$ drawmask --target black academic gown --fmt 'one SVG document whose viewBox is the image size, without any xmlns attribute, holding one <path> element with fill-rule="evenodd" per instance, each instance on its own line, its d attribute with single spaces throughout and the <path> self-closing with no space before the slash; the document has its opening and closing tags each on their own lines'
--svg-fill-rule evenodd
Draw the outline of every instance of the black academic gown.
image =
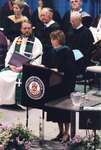
<svg viewBox="0 0 101 150">
<path fill-rule="evenodd" d="M 94 40 L 93 36 L 91 32 L 87 27 L 83 26 L 81 27 L 80 28 L 76 30 L 76 29 L 73 30 L 74 34 L 73 32 L 72 36 L 69 37 L 69 39 L 68 43 L 70 47 L 73 51 L 73 49 L 78 49 L 83 53 L 84 57 L 81 59 L 75 62 L 78 64 L 78 68 L 77 72 L 84 71 L 85 71 L 85 68 L 90 65 L 90 60 L 92 55 L 93 49 L 94 51 L 94 46 L 93 44 Z"/>
<path fill-rule="evenodd" d="M 63 24 L 62 22 L 62 28 L 66 36 L 67 41 L 67 45 L 69 40 L 69 35 L 70 37 L 73 33 L 73 28 L 70 22 L 70 17 L 71 11 L 67 11 L 64 16 L 62 20 Z M 90 16 L 86 16 L 82 18 L 82 21 L 83 25 L 89 28 L 90 27 L 93 20 L 94 19 Z"/>
<path fill-rule="evenodd" d="M 57 51 L 53 51 L 54 67 L 57 68 L 58 68 L 59 72 L 64 72 L 63 80 L 62 83 L 59 84 L 50 88 L 50 92 L 49 99 L 51 100 L 55 100 L 61 98 L 65 96 L 69 97 L 70 93 L 74 91 L 75 85 L 75 68 L 76 70 L 75 65 L 75 61 L 73 53 L 69 48 L 70 47 L 62 47 Z M 47 110 L 47 119 L 48 121 L 52 120 L 53 121 L 57 121 L 70 122 L 70 111 L 66 112 L 62 110 L 54 109 L 56 110 L 52 109 L 51 110 Z"/>
<path fill-rule="evenodd" d="M 6 20 L 7 16 L 12 15 L 14 14 L 13 9 L 13 5 L 11 1 L 10 1 L 6 3 L 0 8 L 0 27 L 5 27 L 3 26 L 7 23 Z M 31 15 L 31 10 L 28 5 L 25 5 L 24 9 L 22 13 L 22 14 L 30 19 Z"/>
<path fill-rule="evenodd" d="M 38 7 L 33 13 L 31 19 L 32 25 L 36 27 L 39 21 L 39 24 L 41 22 L 38 15 Z M 56 10 L 53 10 L 53 20 L 56 21 L 60 26 L 62 24 L 62 20 L 59 14 Z"/>
<path fill-rule="evenodd" d="M 6 23 L 4 27 L 4 31 L 5 37 L 6 35 L 8 39 L 12 42 L 13 42 L 14 38 L 20 35 L 21 33 L 20 29 L 21 27 L 21 22 L 18 22 L 16 23 L 12 20 L 7 17 L 6 19 Z"/>
<path fill-rule="evenodd" d="M 50 33 L 58 29 L 60 29 L 60 25 L 59 24 L 55 22 L 49 26 L 47 28 L 41 21 L 37 26 L 34 31 L 36 37 L 38 37 L 42 43 L 43 47 L 43 51 L 42 64 L 43 64 L 48 67 L 49 66 L 51 65 L 52 53 L 51 48 L 52 50 L 52 46 L 50 38 Z"/>
<path fill-rule="evenodd" d="M 67 11 L 64 16 L 62 20 L 62 28 L 66 36 L 67 46 L 68 44 L 69 38 L 73 33 L 73 28 L 71 23 L 70 22 L 70 11 Z"/>
<path fill-rule="evenodd" d="M 2 32 L 0 30 L 0 70 L 4 68 L 5 64 L 5 59 L 7 51 L 7 42 L 6 38 Z"/>
<path fill-rule="evenodd" d="M 38 15 L 38 7 L 33 13 L 31 19 L 32 24 L 34 27 L 38 27 L 36 26 L 41 22 Z"/>
</svg>

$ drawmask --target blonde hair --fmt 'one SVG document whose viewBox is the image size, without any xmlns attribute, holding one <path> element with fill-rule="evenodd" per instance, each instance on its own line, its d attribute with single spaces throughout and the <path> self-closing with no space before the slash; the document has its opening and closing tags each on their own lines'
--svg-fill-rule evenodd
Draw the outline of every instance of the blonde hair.
<svg viewBox="0 0 101 150">
<path fill-rule="evenodd" d="M 15 4 L 19 6 L 20 10 L 22 8 L 24 8 L 25 4 L 23 0 L 15 0 L 13 4 L 14 6 Z"/>
</svg>

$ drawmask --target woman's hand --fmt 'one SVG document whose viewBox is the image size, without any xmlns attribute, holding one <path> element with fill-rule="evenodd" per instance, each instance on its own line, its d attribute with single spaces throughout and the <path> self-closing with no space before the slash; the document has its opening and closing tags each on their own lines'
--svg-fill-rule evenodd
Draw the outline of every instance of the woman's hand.
<svg viewBox="0 0 101 150">
<path fill-rule="evenodd" d="M 60 71 L 56 68 L 51 68 L 51 70 L 57 72 L 62 75 L 64 75 L 64 72 L 58 72 Z"/>
<path fill-rule="evenodd" d="M 18 67 L 10 65 L 10 69 L 14 72 L 18 73 L 22 71 L 22 67 Z"/>
<path fill-rule="evenodd" d="M 56 68 L 51 68 L 52 71 L 58 72 L 58 69 Z"/>
</svg>

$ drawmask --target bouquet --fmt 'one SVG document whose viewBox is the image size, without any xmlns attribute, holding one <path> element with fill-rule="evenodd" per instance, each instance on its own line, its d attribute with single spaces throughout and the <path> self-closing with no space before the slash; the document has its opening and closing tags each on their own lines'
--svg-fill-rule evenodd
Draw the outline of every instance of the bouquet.
<svg viewBox="0 0 101 150">
<path fill-rule="evenodd" d="M 94 150 L 95 143 L 97 148 L 101 148 L 100 146 L 101 146 L 100 142 L 101 144 L 101 140 L 99 136 L 97 135 L 96 134 L 96 139 L 94 139 L 94 135 L 83 137 L 79 135 L 75 135 L 70 141 L 68 144 L 68 146 L 67 150 Z"/>
<path fill-rule="evenodd" d="M 20 124 L 15 127 L 2 126 L 1 124 L 0 129 L 0 150 L 28 150 L 31 146 L 32 141 L 35 136 L 33 135 L 31 131 L 24 127 Z"/>
</svg>

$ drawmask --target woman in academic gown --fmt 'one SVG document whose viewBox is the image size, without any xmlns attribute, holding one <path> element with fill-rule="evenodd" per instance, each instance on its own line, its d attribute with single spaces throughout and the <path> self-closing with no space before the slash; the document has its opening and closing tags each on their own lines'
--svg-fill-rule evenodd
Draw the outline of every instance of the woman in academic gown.
<svg viewBox="0 0 101 150">
<path fill-rule="evenodd" d="M 14 3 L 13 8 L 14 14 L 7 17 L 5 26 L 4 27 L 4 33 L 6 36 L 8 40 L 8 43 L 13 42 L 14 38 L 20 35 L 21 33 L 20 29 L 21 23 L 22 22 L 25 20 L 28 20 L 28 18 L 22 15 L 22 13 L 24 6 L 24 2 L 20 2 L 16 0 Z"/>
<path fill-rule="evenodd" d="M 73 53 L 69 47 L 65 45 L 65 38 L 64 34 L 62 30 L 58 30 L 51 32 L 50 36 L 53 48 L 54 47 L 55 47 L 53 50 L 53 66 L 52 70 L 58 71 L 59 73 L 63 75 L 63 78 L 62 83 L 59 84 L 50 88 L 49 95 L 49 100 L 54 100 L 62 98 L 66 96 L 67 97 L 69 97 L 71 92 L 73 92 L 75 87 L 75 69 L 76 69 L 75 65 L 75 61 Z M 69 129 L 70 115 L 70 111 L 66 112 L 66 111 L 55 109 L 51 109 L 53 110 L 47 110 L 47 120 L 50 121 L 58 122 L 59 129 L 59 133 L 55 139 L 53 140 L 58 140 L 63 142 L 63 143 L 69 140 Z"/>
</svg>

